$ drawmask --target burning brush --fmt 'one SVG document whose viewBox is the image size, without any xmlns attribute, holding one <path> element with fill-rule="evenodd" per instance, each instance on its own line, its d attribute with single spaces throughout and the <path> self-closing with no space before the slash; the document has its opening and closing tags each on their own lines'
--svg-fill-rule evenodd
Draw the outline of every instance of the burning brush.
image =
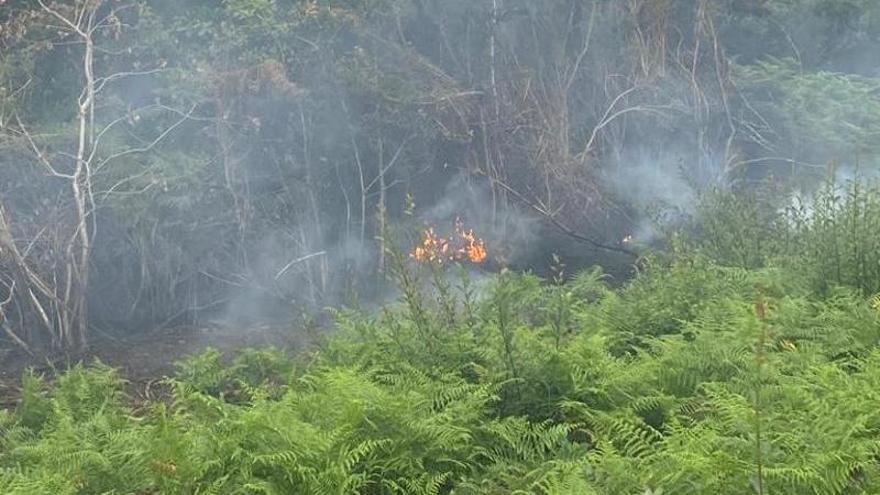
<svg viewBox="0 0 880 495">
<path fill-rule="evenodd" d="M 416 246 L 409 256 L 420 262 L 430 262 L 441 263 L 449 261 L 469 261 L 473 263 L 483 263 L 487 258 L 487 252 L 484 241 L 476 237 L 472 229 L 465 229 L 463 223 L 460 219 L 456 219 L 454 235 L 447 237 L 438 236 L 431 226 L 424 231 L 420 244 Z"/>
</svg>

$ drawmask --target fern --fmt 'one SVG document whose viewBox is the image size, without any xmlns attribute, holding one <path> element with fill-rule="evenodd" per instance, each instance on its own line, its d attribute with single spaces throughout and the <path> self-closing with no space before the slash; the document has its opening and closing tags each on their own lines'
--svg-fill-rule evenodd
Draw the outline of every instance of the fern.
<svg viewBox="0 0 880 495">
<path fill-rule="evenodd" d="M 293 357 L 276 349 L 246 350 L 233 357 L 211 350 L 180 362 L 168 400 L 130 409 L 120 377 L 105 365 L 77 366 L 51 380 L 30 374 L 23 376 L 20 406 L 0 418 L 0 493 L 169 493 L 192 494 L 257 493 L 459 494 L 722 493 L 825 494 L 874 493 L 880 485 L 880 412 L 880 314 L 862 286 L 823 288 L 798 283 L 774 266 L 747 269 L 687 251 L 653 260 L 632 282 L 616 290 L 607 287 L 599 270 L 551 281 L 508 273 L 486 283 L 482 298 L 466 278 L 458 292 L 442 281 L 441 301 L 421 286 L 377 316 L 337 311 L 338 331 L 317 352 Z M 870 272 L 843 272 L 865 281 Z M 756 281 L 764 287 L 756 300 Z"/>
</svg>

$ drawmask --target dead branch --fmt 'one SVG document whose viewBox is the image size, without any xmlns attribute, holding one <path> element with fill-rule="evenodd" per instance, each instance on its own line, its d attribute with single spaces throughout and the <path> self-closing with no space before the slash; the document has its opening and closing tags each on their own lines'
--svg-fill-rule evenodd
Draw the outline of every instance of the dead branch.
<svg viewBox="0 0 880 495">
<path fill-rule="evenodd" d="M 98 173 L 105 165 L 114 160 L 128 155 L 144 153 L 148 152 L 161 142 L 172 132 L 190 118 L 198 106 L 198 104 L 194 104 L 186 114 L 179 120 L 167 128 L 158 136 L 152 141 L 144 147 L 130 149 L 110 155 L 98 162 L 93 173 Z"/>
<path fill-rule="evenodd" d="M 499 186 L 510 194 L 516 199 L 541 215 L 541 217 L 548 221 L 561 232 L 575 240 L 585 243 L 595 248 L 621 253 L 635 258 L 639 257 L 638 253 L 623 247 L 606 244 L 586 236 L 575 231 L 557 219 L 555 213 L 547 211 L 538 204 L 530 200 L 518 191 L 496 178 L 487 176 L 488 179 Z"/>
<path fill-rule="evenodd" d="M 34 153 L 37 157 L 39 162 L 43 165 L 52 176 L 67 179 L 73 179 L 73 175 L 63 174 L 57 171 L 48 159 L 45 154 L 38 146 L 30 133 L 23 124 L 17 113 L 14 116 L 14 117 L 21 133 L 24 135 Z"/>
<path fill-rule="evenodd" d="M 9 295 L 4 301 L 0 301 L 0 325 L 3 329 L 5 334 L 17 345 L 33 358 L 34 354 L 29 347 L 7 324 L 6 307 L 13 301 L 16 287 L 16 282 L 14 279 L 11 285 L 8 286 Z"/>
<path fill-rule="evenodd" d="M 293 266 L 299 263 L 315 257 L 327 255 L 326 251 L 320 251 L 318 252 L 312 253 L 295 259 L 286 264 L 275 276 L 275 280 L 277 280 Z"/>
</svg>

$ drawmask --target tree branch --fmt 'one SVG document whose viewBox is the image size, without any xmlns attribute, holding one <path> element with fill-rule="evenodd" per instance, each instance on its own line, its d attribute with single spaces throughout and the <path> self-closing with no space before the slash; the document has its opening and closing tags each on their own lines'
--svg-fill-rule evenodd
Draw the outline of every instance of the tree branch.
<svg viewBox="0 0 880 495">
<path fill-rule="evenodd" d="M 194 103 L 189 112 L 185 114 L 182 118 L 167 128 L 162 133 L 146 146 L 139 148 L 135 148 L 116 153 L 109 156 L 100 161 L 93 171 L 97 173 L 108 163 L 113 160 L 129 155 L 148 152 L 163 140 L 174 130 L 188 120 L 195 110 L 198 105 Z"/>
<path fill-rule="evenodd" d="M 498 179 L 482 174 L 495 184 L 496 184 L 509 193 L 516 199 L 532 209 L 538 213 L 564 234 L 576 240 L 584 243 L 596 248 L 625 254 L 634 258 L 638 258 L 639 254 L 634 251 L 619 246 L 609 245 L 578 233 L 573 230 L 555 218 L 555 214 L 549 212 L 540 206 L 527 198 L 521 193 Z"/>
<path fill-rule="evenodd" d="M 94 92 L 97 94 L 103 89 L 105 85 L 114 81 L 128 77 L 147 75 L 168 71 L 167 67 L 162 66 L 157 68 L 141 71 L 130 71 L 114 73 L 108 76 L 100 77 L 95 80 L 96 87 Z"/>
<path fill-rule="evenodd" d="M 78 14 L 77 17 L 76 23 L 74 23 L 55 10 L 46 5 L 43 0 L 37 0 L 42 9 L 46 12 L 62 22 L 64 24 L 83 38 L 87 38 L 87 34 L 79 27 L 82 21 L 82 16 L 87 9 L 84 5 L 83 11 Z"/>
<path fill-rule="evenodd" d="M 23 124 L 17 113 L 13 115 L 20 130 L 27 140 L 31 148 L 40 162 L 52 176 L 63 178 L 70 180 L 74 178 L 73 175 L 63 174 L 57 171 L 52 165 L 46 157 L 46 155 L 39 148 L 32 137 Z"/>
</svg>

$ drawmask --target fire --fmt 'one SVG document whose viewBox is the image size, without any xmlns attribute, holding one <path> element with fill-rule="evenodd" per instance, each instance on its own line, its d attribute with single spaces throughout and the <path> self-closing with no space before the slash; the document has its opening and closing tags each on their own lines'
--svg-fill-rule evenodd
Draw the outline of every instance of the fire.
<svg viewBox="0 0 880 495">
<path fill-rule="evenodd" d="M 465 242 L 462 246 L 455 254 L 474 263 L 481 263 L 487 259 L 487 251 L 484 242 L 476 237 L 472 229 L 465 231 L 463 225 L 460 220 L 456 220 L 456 234 Z"/>
<path fill-rule="evenodd" d="M 421 262 L 431 262 L 442 263 L 446 261 L 458 261 L 465 260 L 475 263 L 482 263 L 487 259 L 488 253 L 483 240 L 478 238 L 472 229 L 465 229 L 463 222 L 456 218 L 454 235 L 447 237 L 437 235 L 431 226 L 424 231 L 421 243 L 413 249 L 409 256 Z"/>
</svg>

